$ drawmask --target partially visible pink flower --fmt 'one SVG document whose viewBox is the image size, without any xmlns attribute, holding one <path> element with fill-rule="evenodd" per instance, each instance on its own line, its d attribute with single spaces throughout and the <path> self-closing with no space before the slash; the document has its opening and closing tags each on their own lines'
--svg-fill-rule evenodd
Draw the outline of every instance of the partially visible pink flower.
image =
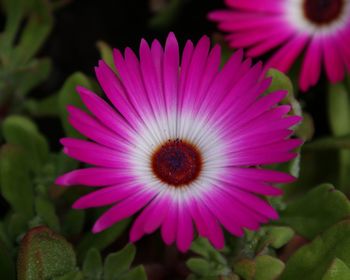
<svg viewBox="0 0 350 280">
<path fill-rule="evenodd" d="M 260 195 L 279 195 L 283 192 L 271 184 L 291 182 L 294 177 L 281 172 L 264 169 L 257 166 L 288 161 L 296 156 L 293 150 L 302 143 L 297 139 L 288 139 L 292 132 L 289 128 L 300 121 L 299 117 L 286 115 L 291 107 L 287 105 L 276 105 L 287 95 L 284 90 L 265 95 L 272 79 L 264 79 L 261 62 L 252 67 L 250 59 L 242 61 L 243 54 L 241 50 L 234 54 L 223 68 L 219 69 L 221 53 L 219 45 L 210 50 L 210 40 L 204 36 L 195 47 L 191 41 L 187 42 L 180 61 L 178 44 L 174 34 L 170 32 L 164 50 L 158 41 L 154 40 L 150 47 L 145 40 L 141 41 L 139 59 L 128 47 L 123 56 L 119 50 L 114 50 L 114 60 L 118 76 L 101 60 L 96 70 L 97 77 L 109 100 L 110 104 L 89 90 L 81 87 L 77 90 L 91 115 L 75 107 L 68 106 L 70 124 L 92 141 L 65 138 L 61 141 L 67 155 L 93 166 L 70 172 L 57 179 L 56 183 L 65 186 L 74 185 L 99 186 L 98 190 L 79 198 L 72 207 L 77 209 L 109 205 L 113 206 L 97 220 L 92 232 L 100 232 L 117 222 L 139 212 L 130 232 L 130 238 L 132 242 L 160 228 L 163 240 L 167 244 L 176 243 L 181 252 L 188 250 L 194 237 L 194 225 L 199 235 L 208 238 L 216 248 L 224 247 L 224 238 L 221 226 L 235 236 L 242 236 L 244 228 L 257 231 L 260 224 L 278 218 L 278 214 Z"/>
<path fill-rule="evenodd" d="M 286 73 L 299 57 L 303 57 L 301 65 L 301 70 L 299 80 L 300 88 L 304 91 L 318 82 L 323 65 L 329 80 L 333 83 L 341 81 L 344 77 L 344 73 L 350 70 L 350 0 L 224 0 L 229 7 L 227 10 L 210 12 L 209 19 L 218 22 L 218 28 L 228 33 L 227 39 L 231 47 L 248 49 L 246 54 L 251 57 L 256 57 L 268 53 L 273 53 L 265 67 L 274 67 Z"/>
</svg>

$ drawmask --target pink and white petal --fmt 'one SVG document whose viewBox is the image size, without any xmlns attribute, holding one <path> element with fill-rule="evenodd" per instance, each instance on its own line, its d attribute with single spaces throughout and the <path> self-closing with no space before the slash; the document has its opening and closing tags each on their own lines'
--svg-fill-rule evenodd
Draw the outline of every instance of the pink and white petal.
<svg viewBox="0 0 350 280">
<path fill-rule="evenodd" d="M 152 202 L 149 206 L 150 210 L 150 219 L 147 220 L 144 225 L 144 232 L 147 233 L 151 233 L 161 226 L 168 213 L 168 209 L 170 204 L 171 206 L 171 201 L 167 194 L 159 194 Z"/>
<path fill-rule="evenodd" d="M 243 124 L 257 117 L 268 110 L 282 100 L 288 95 L 288 91 L 280 90 L 282 91 L 277 91 L 269 94 L 258 99 L 252 104 L 243 112 L 240 112 L 240 115 L 234 114 L 237 119 L 237 123 Z M 264 88 L 263 86 L 261 90 L 265 89 Z"/>
<path fill-rule="evenodd" d="M 283 5 L 284 1 L 266 0 L 263 1 L 259 0 L 248 0 L 250 1 L 242 0 L 225 0 L 225 3 L 229 6 L 233 8 L 239 9 L 256 12 L 259 13 L 281 13 L 284 7 Z"/>
<path fill-rule="evenodd" d="M 237 176 L 249 179 L 252 178 L 255 180 L 267 182 L 282 183 L 290 183 L 294 181 L 295 181 L 295 177 L 287 173 L 282 172 L 273 170 L 266 169 L 250 168 L 231 168 L 229 173 L 233 176 L 231 177 Z"/>
<path fill-rule="evenodd" d="M 219 29 L 230 32 L 244 32 L 261 29 L 262 31 L 266 29 L 273 28 L 277 25 L 283 23 L 283 17 L 279 16 L 272 16 L 264 14 L 246 13 L 248 14 L 238 13 L 229 20 L 220 22 L 218 24 Z"/>
<path fill-rule="evenodd" d="M 303 35 L 298 34 L 293 37 L 272 56 L 269 60 L 266 65 L 266 69 L 272 68 L 276 68 L 283 72 L 287 72 L 300 54 L 301 54 L 310 39 L 308 35 L 302 34 Z"/>
<path fill-rule="evenodd" d="M 227 191 L 234 197 L 244 205 L 248 208 L 270 219 L 278 219 L 278 214 L 276 210 L 265 201 L 254 195 L 236 188 L 235 189 L 231 188 L 226 188 Z"/>
<path fill-rule="evenodd" d="M 202 77 L 206 64 L 208 56 L 210 45 L 210 41 L 207 36 L 203 36 L 199 41 L 194 50 L 191 59 L 188 71 L 187 76 L 183 90 L 184 90 L 182 94 L 183 98 L 183 106 L 184 104 L 183 110 L 191 110 L 193 105 L 195 102 L 200 85 L 201 85 Z"/>
<path fill-rule="evenodd" d="M 131 196 L 140 192 L 141 188 L 138 186 L 131 185 L 130 183 L 126 185 L 115 185 L 110 187 L 106 187 L 90 193 L 81 197 L 71 206 L 75 209 L 84 209 L 94 207 L 99 207 L 104 206 L 118 202 L 123 200 Z"/>
<path fill-rule="evenodd" d="M 123 118 L 105 102 L 105 101 L 89 90 L 79 86 L 77 90 L 82 100 L 91 113 L 105 126 L 109 128 L 122 137 L 132 138 L 135 132 L 130 126 L 128 121 Z"/>
<path fill-rule="evenodd" d="M 302 64 L 301 69 L 299 81 L 300 89 L 305 92 L 309 87 L 315 85 L 319 79 L 321 73 L 322 53 L 321 43 L 317 37 L 314 37 L 307 48 Z"/>
<path fill-rule="evenodd" d="M 335 83 L 341 81 L 344 77 L 345 67 L 340 53 L 333 41 L 332 38 L 327 37 L 323 37 L 322 39 L 321 37 L 321 43 L 323 59 L 325 63 L 326 73 L 329 79 L 332 83 Z"/>
<path fill-rule="evenodd" d="M 150 113 L 149 103 L 146 98 L 145 88 L 144 88 L 142 83 L 141 83 L 139 66 L 136 57 L 131 50 L 127 49 L 125 60 L 119 50 L 113 49 L 113 55 L 114 61 L 119 75 L 126 92 L 127 98 L 134 108 L 138 116 L 138 119 L 135 115 L 134 119 L 136 118 L 142 122 L 150 116 L 151 112 Z"/>
<path fill-rule="evenodd" d="M 112 103 L 115 107 L 125 119 L 129 125 L 135 129 L 139 126 L 139 115 L 136 110 L 134 106 L 128 98 L 128 95 L 123 85 L 117 76 L 109 67 L 105 62 L 101 60 L 98 67 L 95 68 L 96 75 L 99 82 L 103 90 L 106 94 L 108 98 Z"/>
<path fill-rule="evenodd" d="M 221 198 L 219 203 L 218 198 L 217 192 L 214 199 L 213 194 L 209 195 L 207 195 L 202 199 L 210 211 L 226 229 L 227 230 L 232 234 L 236 236 L 242 236 L 244 232 L 243 231 L 241 227 L 236 223 L 232 221 L 232 217 L 227 213 L 227 209 L 231 209 L 231 205 L 226 204 L 221 200 Z M 219 197 L 220 199 L 222 196 Z"/>
<path fill-rule="evenodd" d="M 196 102 L 197 103 L 193 105 L 198 109 L 194 112 L 197 112 L 208 92 L 208 90 L 211 84 L 212 84 L 215 77 L 219 72 L 219 68 L 221 63 L 221 50 L 220 45 L 216 44 L 212 49 L 209 54 L 208 58 L 206 62 L 206 66 L 203 72 L 202 80 L 201 81 L 197 96 Z"/>
<path fill-rule="evenodd" d="M 130 164 L 128 162 L 128 155 L 125 150 L 125 152 L 120 152 L 116 150 L 113 150 L 97 144 L 83 140 L 76 139 L 70 138 L 62 138 L 61 141 L 62 145 L 64 145 L 64 153 L 71 157 L 83 162 L 99 166 L 107 167 L 120 168 L 130 168 Z"/>
<path fill-rule="evenodd" d="M 218 191 L 214 194 L 219 203 L 226 206 L 225 209 L 232 222 L 239 226 L 243 228 L 243 227 L 251 230 L 257 230 L 259 227 L 259 220 L 252 215 L 250 210 L 243 204 L 242 204 L 225 190 L 232 187 L 230 185 L 218 183 L 216 186 Z"/>
<path fill-rule="evenodd" d="M 152 200 L 156 193 L 147 191 L 138 192 L 122 201 L 105 212 L 96 222 L 93 227 L 92 231 L 95 233 L 101 232 L 114 224 L 126 218 L 131 216 L 141 209 Z"/>
<path fill-rule="evenodd" d="M 205 232 L 204 230 L 203 236 L 207 237 L 216 249 L 222 249 L 224 246 L 225 241 L 221 226 L 218 222 L 218 221 L 208 209 L 203 201 L 198 201 L 196 203 L 198 211 L 198 218 L 200 217 L 203 222 Z"/>
<path fill-rule="evenodd" d="M 161 235 L 165 243 L 165 244 L 170 245 L 176 240 L 178 223 L 178 207 L 177 203 L 172 202 L 168 207 L 168 212 L 162 224 L 161 229 Z"/>
<path fill-rule="evenodd" d="M 176 242 L 177 246 L 181 252 L 186 252 L 190 248 L 193 238 L 193 227 L 191 215 L 189 215 L 190 211 L 185 201 L 179 201 L 178 212 L 178 220 L 177 235 Z"/>
<path fill-rule="evenodd" d="M 107 128 L 91 116 L 87 114 L 83 111 L 79 109 L 72 106 L 68 106 L 67 109 L 69 113 L 68 120 L 71 125 L 79 132 L 85 136 L 98 143 L 112 149 L 121 150 L 129 149 L 131 143 L 129 138 L 124 136 L 123 138 Z"/>
<path fill-rule="evenodd" d="M 175 106 L 176 109 L 178 99 L 177 101 L 178 94 L 179 72 L 179 47 L 175 35 L 171 32 L 168 36 L 166 43 L 164 53 L 163 68 L 164 91 L 167 110 L 168 113 L 172 112 Z"/>
<path fill-rule="evenodd" d="M 275 36 L 267 40 L 262 41 L 253 46 L 249 47 L 246 52 L 247 57 L 256 57 L 264 54 L 279 46 L 284 44 L 288 42 L 292 38 L 295 33 L 295 32 L 289 29 L 286 29 L 286 31 L 278 34 Z"/>
<path fill-rule="evenodd" d="M 193 43 L 191 41 L 187 41 L 184 49 L 182 54 L 180 70 L 179 85 L 179 98 L 178 109 L 180 110 L 182 107 L 184 100 L 184 96 L 187 77 L 189 71 L 190 65 L 191 60 L 194 49 Z"/>
<path fill-rule="evenodd" d="M 289 161 L 295 158 L 298 155 L 295 153 L 290 153 L 284 152 L 286 153 L 275 153 L 269 156 L 269 154 L 267 153 L 256 154 L 254 155 L 250 154 L 235 156 L 237 157 L 233 156 L 230 158 L 230 166 L 237 166 L 262 165 L 266 165 L 270 164 L 281 163 Z"/>
<path fill-rule="evenodd" d="M 104 168 L 88 167 L 90 168 L 79 169 L 69 172 L 61 176 L 56 179 L 55 184 L 65 186 L 77 185 L 94 186 L 104 186 L 116 184 L 121 184 L 126 183 L 131 181 L 135 178 L 129 170 L 121 170 L 109 168 Z"/>
<path fill-rule="evenodd" d="M 131 228 L 130 233 L 130 240 L 131 242 L 135 242 L 139 240 L 145 233 L 144 229 L 145 223 L 151 219 L 151 214 L 153 209 L 151 206 L 154 201 L 154 198 L 151 203 L 146 206 L 141 212 L 135 220 Z"/>
<path fill-rule="evenodd" d="M 257 181 L 252 179 L 228 175 L 230 176 L 220 177 L 219 181 L 224 183 L 229 186 L 226 187 L 237 188 L 252 193 L 270 196 L 278 196 L 283 194 L 282 190 L 276 187 L 274 187 L 266 183 Z"/>
</svg>

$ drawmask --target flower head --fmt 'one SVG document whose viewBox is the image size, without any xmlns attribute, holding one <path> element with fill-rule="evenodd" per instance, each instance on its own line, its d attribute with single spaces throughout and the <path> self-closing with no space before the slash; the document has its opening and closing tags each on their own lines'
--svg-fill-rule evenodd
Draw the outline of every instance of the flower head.
<svg viewBox="0 0 350 280">
<path fill-rule="evenodd" d="M 95 223 L 92 232 L 99 232 L 119 221 L 139 212 L 130 232 L 131 242 L 159 228 L 166 244 L 177 243 L 178 249 L 185 251 L 189 248 L 194 236 L 194 225 L 199 235 L 208 238 L 216 248 L 224 247 L 224 238 L 221 226 L 234 235 L 241 236 L 244 228 L 257 230 L 260 224 L 279 217 L 277 213 L 261 195 L 280 195 L 282 191 L 271 184 L 293 181 L 293 177 L 287 174 L 257 167 L 261 165 L 288 161 L 296 156 L 292 150 L 301 144 L 301 140 L 288 138 L 292 132 L 289 128 L 300 121 L 299 117 L 286 115 L 291 106 L 278 104 L 286 95 L 285 90 L 264 95 L 272 80 L 263 78 L 262 64 L 251 65 L 251 59 L 242 61 L 243 51 L 237 51 L 220 71 L 220 46 L 210 49 L 210 40 L 204 36 L 195 47 L 191 41 L 187 42 L 180 61 L 178 44 L 174 34 L 170 32 L 164 50 L 156 39 L 150 46 L 142 39 L 139 59 L 128 47 L 123 57 L 119 50 L 114 50 L 114 61 L 118 75 L 101 60 L 96 70 L 97 78 L 109 100 L 110 104 L 89 90 L 81 87 L 76 88 L 91 115 L 73 106 L 68 107 L 70 124 L 92 141 L 68 138 L 62 139 L 65 153 L 69 156 L 94 166 L 69 172 L 57 179 L 56 184 L 96 186 L 100 188 L 78 199 L 72 207 L 76 209 L 112 205 Z"/>
<path fill-rule="evenodd" d="M 324 65 L 329 80 L 334 83 L 342 80 L 346 71 L 350 71 L 350 20 L 350 0 L 248 0 L 225 0 L 230 10 L 216 11 L 209 14 L 209 18 L 219 23 L 219 29 L 230 33 L 226 36 L 232 48 L 247 48 L 247 56 L 256 57 L 270 52 L 274 52 L 266 66 L 276 68 L 282 71 L 287 72 L 299 57 L 303 56 L 299 80 L 300 88 L 304 91 L 318 82 L 320 76 L 322 65 Z"/>
</svg>

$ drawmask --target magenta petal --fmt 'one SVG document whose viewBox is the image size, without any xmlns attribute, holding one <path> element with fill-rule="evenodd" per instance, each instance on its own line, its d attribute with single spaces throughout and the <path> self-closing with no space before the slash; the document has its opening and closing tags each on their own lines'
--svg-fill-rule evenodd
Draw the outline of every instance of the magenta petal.
<svg viewBox="0 0 350 280">
<path fill-rule="evenodd" d="M 128 217 L 134 214 L 141 209 L 151 200 L 155 193 L 147 192 L 139 192 L 117 204 L 105 212 L 96 222 L 93 227 L 92 231 L 95 233 L 102 231 L 111 226 L 119 221 Z"/>
</svg>

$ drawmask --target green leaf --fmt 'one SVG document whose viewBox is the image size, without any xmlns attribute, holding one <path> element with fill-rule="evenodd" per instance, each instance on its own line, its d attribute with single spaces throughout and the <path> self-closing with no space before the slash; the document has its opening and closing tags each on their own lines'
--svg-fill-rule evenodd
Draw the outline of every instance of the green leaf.
<svg viewBox="0 0 350 280">
<path fill-rule="evenodd" d="M 45 223 L 52 229 L 56 231 L 60 231 L 60 226 L 58 217 L 56 214 L 55 208 L 52 202 L 50 201 L 46 198 L 39 196 L 35 198 L 35 206 L 36 212 Z"/>
<path fill-rule="evenodd" d="M 293 229 L 301 235 L 309 239 L 313 239 L 317 235 L 332 225 L 349 216 L 350 214 L 350 205 L 348 200 L 344 194 L 339 191 L 335 190 L 333 186 L 329 184 L 323 184 L 313 189 L 298 199 L 288 204 L 287 208 L 281 212 L 281 216 L 278 222 L 284 224 L 291 226 Z"/>
<path fill-rule="evenodd" d="M 350 266 L 350 220 L 345 220 L 335 225 L 326 231 L 320 236 L 316 238 L 309 244 L 302 247 L 290 258 L 286 264 L 286 267 L 280 279 L 281 280 L 286 280 L 305 279 L 306 275 L 308 280 L 318 280 L 327 275 L 328 271 L 332 264 L 335 258 L 340 259 L 346 266 Z M 335 265 L 339 267 L 339 263 Z"/>
<path fill-rule="evenodd" d="M 62 276 L 76 269 L 76 260 L 73 248 L 65 239 L 48 228 L 44 227 L 37 227 L 30 230 L 24 237 L 20 245 L 17 268 L 18 276 L 18 280 L 24 280 L 33 279 L 37 280 L 52 279 L 52 278 Z"/>
<path fill-rule="evenodd" d="M 55 280 L 83 280 L 84 278 L 83 274 L 81 273 L 83 272 L 77 271 L 73 271 L 71 272 L 70 272 L 62 276 L 53 278 Z"/>
<path fill-rule="evenodd" d="M 336 84 L 329 85 L 328 102 L 328 116 L 331 128 L 333 135 L 338 136 L 342 136 L 350 134 L 350 101 L 349 92 L 346 88 L 345 84 L 340 83 Z M 340 189 L 348 195 L 350 192 L 349 186 L 350 182 L 349 168 L 350 166 L 350 151 L 340 151 L 339 158 L 339 169 L 338 167 L 339 180 L 338 184 Z"/>
<path fill-rule="evenodd" d="M 199 275 L 204 276 L 210 276 L 214 275 L 212 269 L 211 265 L 207 260 L 200 258 L 190 258 L 186 263 L 187 267 L 193 272 Z"/>
<path fill-rule="evenodd" d="M 29 99 L 25 101 L 24 106 L 25 110 L 27 110 L 32 116 L 41 117 L 45 116 L 46 117 L 54 117 L 59 116 L 60 112 L 59 113 L 58 102 L 58 96 L 57 94 L 53 94 L 41 100 Z"/>
<path fill-rule="evenodd" d="M 25 232 L 28 228 L 28 216 L 25 215 L 27 214 L 13 212 L 9 215 L 5 221 L 6 221 L 7 230 L 10 237 L 13 241 L 16 240 L 17 242 L 18 237 L 25 233 Z"/>
<path fill-rule="evenodd" d="M 256 264 L 254 260 L 250 259 L 241 259 L 233 264 L 234 272 L 246 280 L 251 279 L 253 279 L 256 272 Z"/>
<path fill-rule="evenodd" d="M 82 230 L 84 225 L 85 217 L 85 211 L 77 211 L 74 209 L 69 209 L 63 218 L 62 225 L 62 231 L 64 232 L 65 236 L 75 236 L 79 234 Z"/>
<path fill-rule="evenodd" d="M 281 72 L 276 69 L 269 69 L 266 76 L 268 77 L 272 77 L 272 82 L 268 90 L 268 92 L 273 92 L 279 90 L 284 90 L 288 91 L 288 95 L 287 96 L 281 103 L 286 104 L 290 104 L 292 107 L 292 114 L 294 115 L 301 116 L 302 114 L 301 106 L 294 96 L 294 92 L 292 83 L 288 76 Z"/>
<path fill-rule="evenodd" d="M 323 280 L 346 280 L 350 279 L 350 269 L 343 261 L 338 258 L 335 258 L 324 276 L 322 279 Z"/>
<path fill-rule="evenodd" d="M 65 82 L 63 86 L 59 92 L 59 96 L 58 100 L 61 119 L 66 135 L 69 136 L 79 138 L 85 138 L 81 134 L 76 131 L 68 122 L 68 118 L 67 105 L 74 105 L 75 107 L 82 108 L 84 107 L 83 103 L 80 98 L 76 91 L 76 87 L 79 85 L 88 88 L 92 88 L 93 86 L 89 79 L 85 75 L 78 72 L 71 75 Z"/>
<path fill-rule="evenodd" d="M 311 115 L 307 113 L 303 113 L 302 117 L 303 117 L 301 124 L 297 127 L 296 132 L 295 132 L 297 136 L 305 141 L 307 141 L 311 140 L 315 132 L 315 129 L 313 119 Z"/>
<path fill-rule="evenodd" d="M 2 0 L 2 4 L 5 10 L 6 14 L 6 22 L 5 26 L 0 43 L 0 47 L 1 53 L 6 53 L 11 47 L 14 41 L 22 20 L 25 14 L 26 10 L 26 0 Z"/>
<path fill-rule="evenodd" d="M 92 248 L 87 252 L 83 265 L 83 272 L 84 276 L 88 279 L 95 280 L 101 279 L 102 275 L 102 261 L 101 256 L 99 252 L 96 248 Z"/>
<path fill-rule="evenodd" d="M 35 55 L 45 41 L 51 30 L 53 25 L 53 18 L 49 3 L 48 1 L 44 0 L 31 0 L 29 6 L 30 4 L 30 13 L 28 21 L 23 30 L 18 44 L 15 50 L 15 59 L 18 64 L 24 64 Z"/>
<path fill-rule="evenodd" d="M 122 276 L 116 279 L 119 280 L 147 280 L 147 277 L 144 269 L 141 265 L 134 268 Z"/>
<path fill-rule="evenodd" d="M 17 145 L 23 148 L 24 152 L 28 155 L 33 170 L 37 172 L 41 170 L 42 166 L 46 161 L 48 157 L 48 150 L 49 152 L 48 144 L 45 138 L 38 130 L 36 126 L 30 119 L 20 116 L 13 115 L 7 118 L 6 118 L 3 124 L 3 131 L 4 137 L 8 143 Z"/>
<path fill-rule="evenodd" d="M 305 149 L 310 150 L 325 150 L 330 149 L 328 150 L 345 149 L 350 149 L 350 135 L 343 135 L 345 136 L 332 137 L 328 137 L 320 138 L 309 143 L 304 146 Z"/>
<path fill-rule="evenodd" d="M 331 129 L 335 136 L 341 136 L 345 135 L 350 134 L 350 101 L 349 94 L 346 89 L 345 85 L 340 83 L 336 84 L 329 85 L 328 102 L 328 113 Z"/>
<path fill-rule="evenodd" d="M 262 255 L 264 256 L 259 256 L 255 258 L 256 266 L 256 270 L 254 280 L 273 280 L 278 278 L 278 277 L 282 272 L 285 266 L 283 262 L 276 258 L 272 257 L 268 255 Z"/>
<path fill-rule="evenodd" d="M 294 235 L 294 231 L 289 227 L 281 226 L 268 226 L 266 228 L 269 241 L 271 247 L 278 249 L 285 245 L 286 244 L 292 239 Z"/>
<path fill-rule="evenodd" d="M 0 274 L 2 278 L 2 279 L 11 280 L 17 279 L 15 277 L 15 266 L 14 261 L 11 256 L 8 249 L 1 239 L 0 240 Z"/>
<path fill-rule="evenodd" d="M 194 252 L 202 256 L 207 259 L 212 260 L 218 263 L 225 265 L 227 264 L 226 258 L 210 244 L 208 240 L 204 238 L 198 238 L 192 243 L 191 250 Z"/>
<path fill-rule="evenodd" d="M 136 252 L 135 246 L 132 244 L 128 244 L 121 250 L 115 253 L 109 254 L 106 259 L 105 261 L 104 268 L 104 279 L 107 280 L 111 280 L 116 279 L 116 276 L 120 275 L 128 271 L 135 256 Z"/>
<path fill-rule="evenodd" d="M 89 248 L 93 247 L 101 251 L 118 238 L 130 224 L 130 219 L 125 219 L 106 230 L 97 234 L 94 234 L 90 232 L 84 235 L 84 236 L 78 245 L 77 248 L 79 259 L 84 258 L 85 255 Z"/>
<path fill-rule="evenodd" d="M 0 156 L 0 180 L 1 194 L 7 201 L 15 211 L 20 213 L 29 218 L 33 216 L 33 200 L 34 202 L 33 188 L 29 173 L 29 168 L 27 159 L 21 149 L 17 147 L 9 145 L 5 145 L 1 147 Z"/>
<path fill-rule="evenodd" d="M 113 53 L 112 49 L 106 42 L 102 41 L 98 41 L 97 43 L 97 47 L 100 53 L 101 58 L 115 71 L 114 63 L 113 58 Z"/>
<path fill-rule="evenodd" d="M 41 83 L 46 80 L 51 70 L 52 65 L 51 60 L 47 58 L 42 59 L 38 59 L 31 61 L 29 65 L 25 67 L 22 66 L 18 71 L 14 73 L 12 78 L 15 80 L 12 82 L 16 84 L 16 94 L 20 97 L 25 96 L 28 92 Z"/>
</svg>

